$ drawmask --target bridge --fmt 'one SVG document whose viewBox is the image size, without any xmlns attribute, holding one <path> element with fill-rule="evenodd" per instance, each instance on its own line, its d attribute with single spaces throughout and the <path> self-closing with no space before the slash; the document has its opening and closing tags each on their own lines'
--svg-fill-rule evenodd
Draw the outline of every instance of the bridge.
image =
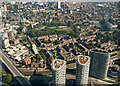
<svg viewBox="0 0 120 86">
<path fill-rule="evenodd" d="M 1 55 L 0 60 L 3 61 L 1 62 L 5 64 L 7 68 L 8 68 L 15 78 L 17 81 L 18 79 L 18 81 L 21 85 L 22 86 L 29 85 L 27 86 L 32 86 L 30 82 L 23 76 L 25 75 L 22 75 L 22 74 L 14 65 L 7 57 L 1 49 L 0 48 L 0 53 Z"/>
</svg>

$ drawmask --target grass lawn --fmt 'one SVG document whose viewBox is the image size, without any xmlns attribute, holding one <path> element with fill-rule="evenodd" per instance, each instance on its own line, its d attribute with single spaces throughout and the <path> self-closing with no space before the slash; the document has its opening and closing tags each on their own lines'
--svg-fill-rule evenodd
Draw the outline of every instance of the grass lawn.
<svg viewBox="0 0 120 86">
<path fill-rule="evenodd" d="M 58 31 L 63 31 L 61 30 L 66 31 L 69 33 L 72 29 L 68 27 L 67 28 L 59 29 L 61 28 L 55 30 Z"/>
<path fill-rule="evenodd" d="M 80 24 L 81 26 L 82 22 L 77 22 L 75 23 L 74 24 L 74 25 L 79 24 Z"/>
<path fill-rule="evenodd" d="M 62 28 L 52 27 L 48 27 L 51 29 L 58 31 L 65 31 L 69 33 L 72 29 L 73 28 L 68 27 Z M 38 28 L 35 30 L 41 30 L 41 29 L 45 29 L 46 26 L 41 26 L 41 28 L 39 26 L 39 29 Z"/>
</svg>

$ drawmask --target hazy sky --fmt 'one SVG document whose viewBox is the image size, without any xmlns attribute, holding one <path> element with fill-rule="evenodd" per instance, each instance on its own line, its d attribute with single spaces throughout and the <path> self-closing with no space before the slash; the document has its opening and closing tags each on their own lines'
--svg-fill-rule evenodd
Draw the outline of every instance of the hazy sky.
<svg viewBox="0 0 120 86">
<path fill-rule="evenodd" d="M 120 1 L 120 0 L 60 0 L 63 1 L 69 1 L 82 2 L 116 2 Z M 0 0 L 1 1 L 39 1 L 43 2 L 48 1 L 58 1 L 56 0 Z"/>
</svg>

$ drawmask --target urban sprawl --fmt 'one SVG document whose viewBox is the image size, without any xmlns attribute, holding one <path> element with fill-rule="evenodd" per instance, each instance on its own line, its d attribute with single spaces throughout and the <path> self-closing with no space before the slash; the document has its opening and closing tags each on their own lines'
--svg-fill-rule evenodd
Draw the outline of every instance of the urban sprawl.
<svg viewBox="0 0 120 86">
<path fill-rule="evenodd" d="M 0 49 L 1 57 L 2 55 L 1 61 L 3 64 L 2 71 L 3 83 L 7 83 L 11 86 L 19 84 L 23 85 L 27 84 L 30 86 L 38 85 L 53 86 L 63 85 L 64 86 L 71 85 L 69 86 L 82 85 L 94 86 L 97 85 L 111 85 L 120 82 L 120 29 L 119 16 L 120 2 L 62 2 L 59 0 L 56 2 L 17 2 L 13 1 L 9 2 L 1 2 L 0 13 L 1 22 L 0 23 L 0 34 L 2 37 L 1 41 L 2 45 L 2 49 Z M 9 82 L 5 81 L 5 75 L 12 76 L 12 80 Z"/>
</svg>

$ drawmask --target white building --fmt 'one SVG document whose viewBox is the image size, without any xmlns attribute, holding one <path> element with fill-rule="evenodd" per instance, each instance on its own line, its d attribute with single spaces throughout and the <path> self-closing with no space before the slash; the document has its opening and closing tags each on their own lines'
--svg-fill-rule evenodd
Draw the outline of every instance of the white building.
<svg viewBox="0 0 120 86">
<path fill-rule="evenodd" d="M 20 60 L 24 59 L 23 55 L 29 52 L 28 51 L 27 49 L 26 51 L 26 47 L 20 44 L 19 44 L 15 46 L 11 46 L 11 47 L 6 49 L 7 54 L 10 55 L 12 59 L 20 61 Z"/>
<path fill-rule="evenodd" d="M 61 2 L 62 1 L 58 0 L 58 9 L 61 9 Z"/>
<path fill-rule="evenodd" d="M 33 52 L 36 54 L 38 54 L 38 52 L 37 48 L 35 44 L 33 44 L 32 47 Z"/>
<path fill-rule="evenodd" d="M 8 48 L 10 46 L 9 41 L 7 38 L 2 41 L 3 43 L 2 42 L 3 46 L 2 44 L 3 48 Z"/>
<path fill-rule="evenodd" d="M 62 85 L 64 86 L 66 82 L 66 61 L 58 59 L 56 59 L 52 61 L 52 68 L 53 72 L 52 70 L 53 79 L 53 83 L 55 86 Z"/>
<path fill-rule="evenodd" d="M 16 1 L 11 1 L 11 3 L 10 1 L 11 5 L 15 5 Z"/>
<path fill-rule="evenodd" d="M 35 22 L 37 23 L 33 23 L 32 26 L 31 24 L 32 28 L 36 25 L 40 23 L 39 22 Z"/>
<path fill-rule="evenodd" d="M 75 82 L 76 86 L 78 85 L 82 85 L 80 86 L 84 85 L 82 84 L 87 85 L 88 83 L 89 72 L 90 62 L 90 57 L 81 55 L 78 55 L 77 58 L 77 64 L 76 77 L 76 81 Z"/>
<path fill-rule="evenodd" d="M 2 39 L 5 40 L 3 39 L 8 38 L 8 36 L 7 32 L 3 32 L 2 35 Z"/>
</svg>

